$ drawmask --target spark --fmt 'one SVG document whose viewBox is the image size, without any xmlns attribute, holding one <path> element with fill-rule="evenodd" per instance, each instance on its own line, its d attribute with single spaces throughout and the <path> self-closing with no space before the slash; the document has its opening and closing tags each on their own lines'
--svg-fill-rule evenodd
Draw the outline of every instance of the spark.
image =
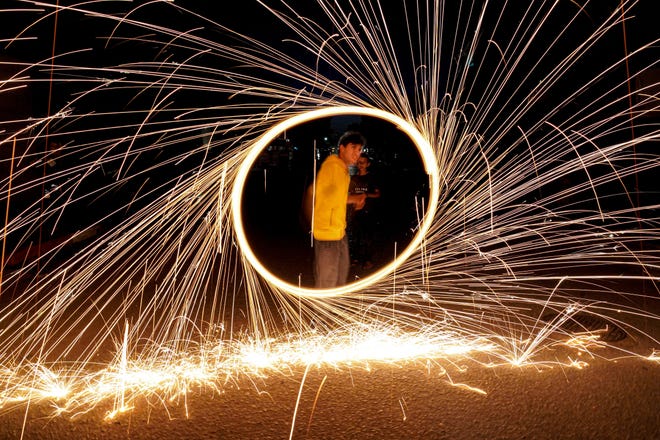
<svg viewBox="0 0 660 440">
<path fill-rule="evenodd" d="M 112 419 L 133 409 L 138 399 L 144 396 L 156 396 L 165 405 L 194 389 L 209 389 L 219 391 L 244 377 L 256 378 L 292 374 L 302 368 L 307 373 L 311 369 L 361 369 L 368 371 L 375 365 L 390 365 L 423 364 L 427 360 L 437 364 L 445 373 L 459 359 L 470 360 L 478 365 L 479 358 L 504 357 L 508 356 L 503 347 L 485 338 L 467 334 L 461 335 L 429 326 L 414 332 L 399 330 L 391 326 L 382 325 L 341 330 L 330 333 L 290 334 L 287 339 L 263 341 L 251 339 L 228 341 L 210 341 L 195 351 L 175 353 L 165 347 L 159 347 L 160 356 L 151 356 L 145 360 L 129 359 L 125 354 L 129 341 L 124 340 L 118 350 L 118 359 L 107 366 L 91 373 L 77 365 L 66 368 L 60 365 L 56 371 L 43 364 L 28 366 L 5 366 L 0 377 L 4 389 L 0 409 L 28 401 L 57 403 L 56 415 L 81 413 L 111 401 L 113 409 L 107 412 L 106 419 Z M 451 385 L 486 394 L 483 390 L 449 380 Z M 571 361 L 567 365 L 582 369 L 587 363 Z M 28 386 L 24 377 L 35 377 Z"/>
<path fill-rule="evenodd" d="M 0 14 L 29 19 L 23 29 L 0 39 L 22 50 L 39 40 L 32 35 L 54 17 L 86 20 L 105 29 L 102 54 L 115 62 L 94 60 L 91 47 L 69 48 L 30 62 L 2 62 L 18 72 L 0 81 L 0 94 L 11 94 L 48 80 L 67 100 L 48 116 L 0 122 L 0 147 L 19 145 L 19 151 L 0 161 L 11 166 L 10 176 L 0 180 L 0 198 L 6 205 L 0 299 L 0 408 L 9 410 L 29 402 L 51 402 L 55 415 L 76 415 L 111 401 L 108 420 L 130 411 L 146 396 L 167 405 L 198 389 L 220 392 L 245 377 L 255 383 L 268 376 L 298 374 L 316 368 L 371 370 L 376 364 L 439 369 L 451 385 L 484 395 L 488 391 L 451 380 L 448 371 L 466 367 L 587 367 L 580 356 L 606 350 L 658 362 L 656 347 L 648 357 L 602 340 L 602 329 L 565 330 L 577 313 L 606 318 L 657 346 L 657 336 L 632 324 L 642 318 L 657 326 L 658 255 L 652 248 L 660 237 L 656 202 L 640 202 L 641 192 L 630 179 L 655 175 L 659 162 L 649 147 L 659 140 L 657 83 L 641 87 L 635 96 L 621 86 L 658 67 L 658 57 L 646 56 L 658 41 L 642 42 L 629 53 L 614 57 L 599 52 L 627 18 L 614 9 L 596 20 L 588 4 L 531 2 L 528 9 L 478 2 L 455 9 L 441 1 L 428 2 L 426 11 L 404 2 L 405 30 L 395 29 L 385 2 L 315 2 L 318 16 L 304 18 L 288 3 L 254 2 L 278 20 L 282 42 L 264 42 L 173 1 L 157 0 L 126 10 L 127 2 L 113 0 L 61 6 L 46 1 L 16 0 Z M 248 178 L 261 154 L 279 136 L 311 121 L 341 115 L 376 118 L 405 134 L 420 156 L 428 190 L 413 203 L 418 220 L 407 245 L 394 244 L 394 258 L 376 271 L 341 288 L 318 291 L 281 279 L 257 256 L 245 232 L 243 205 Z M 85 213 L 84 225 L 50 250 L 34 239 L 43 232 L 64 230 L 70 213 Z M 177 26 L 158 22 L 161 8 L 187 18 Z M 101 231 L 86 246 L 69 251 L 87 231 Z M 631 60 L 639 66 L 626 80 L 616 75 Z M 23 254 L 25 260 L 10 272 L 8 262 Z M 153 51 L 133 60 L 132 47 Z M 62 148 L 50 149 L 48 141 L 58 141 Z M 406 401 L 398 401 L 406 420 Z"/>
<path fill-rule="evenodd" d="M 657 349 L 656 351 L 654 348 L 653 353 L 650 354 L 647 359 L 651 361 L 658 362 L 660 362 L 660 354 L 659 356 Z"/>
<path fill-rule="evenodd" d="M 462 383 L 458 383 L 450 382 L 452 386 L 474 392 L 479 394 L 486 395 L 487 395 L 487 392 L 479 388 Z"/>
</svg>

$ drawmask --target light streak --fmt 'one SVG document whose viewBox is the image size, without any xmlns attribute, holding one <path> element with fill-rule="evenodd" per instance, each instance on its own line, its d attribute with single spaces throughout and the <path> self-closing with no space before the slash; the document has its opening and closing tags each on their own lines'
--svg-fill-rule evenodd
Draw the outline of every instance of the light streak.
<svg viewBox="0 0 660 440">
<path fill-rule="evenodd" d="M 485 2 L 454 10 L 440 1 L 430 2 L 428 13 L 406 8 L 407 32 L 390 34 L 380 3 L 358 1 L 344 5 L 318 0 L 319 23 L 299 16 L 285 2 L 276 7 L 258 2 L 277 17 L 289 44 L 269 44 L 236 32 L 174 2 L 156 1 L 125 11 L 126 2 L 82 3 L 70 6 L 27 0 L 0 12 L 4 16 L 36 13 L 23 31 L 1 40 L 16 45 L 35 43 L 31 33 L 52 16 L 81 18 L 112 27 L 106 53 L 122 60 L 100 67 L 79 58 L 91 52 L 79 47 L 32 62 L 8 62 L 19 72 L 0 83 L 0 95 L 43 81 L 25 76 L 30 69 L 45 69 L 58 86 L 76 88 L 49 118 L 2 121 L 1 149 L 18 142 L 22 153 L 11 157 L 11 174 L 0 181 L 0 196 L 13 212 L 3 226 L 3 245 L 10 257 L 31 246 L 36 230 L 62 230 L 67 212 L 101 210 L 62 244 L 10 272 L 3 266 L 0 314 L 0 407 L 9 410 L 27 402 L 53 402 L 56 414 L 76 415 L 111 401 L 110 419 L 133 409 L 145 395 L 167 405 L 194 389 L 220 390 L 246 376 L 249 380 L 322 368 L 370 370 L 375 365 L 401 365 L 446 371 L 472 366 L 586 367 L 574 354 L 596 357 L 601 348 L 657 362 L 659 353 L 639 353 L 599 340 L 599 328 L 572 333 L 561 329 L 578 312 L 614 319 L 617 325 L 658 345 L 657 335 L 632 324 L 641 318 L 657 326 L 659 256 L 653 247 L 659 238 L 657 203 L 633 204 L 627 179 L 658 172 L 658 153 L 635 150 L 659 141 L 657 83 L 639 90 L 637 104 L 619 87 L 630 80 L 616 77 L 617 69 L 632 60 L 637 62 L 636 78 L 659 65 L 657 57 L 644 58 L 659 41 L 644 42 L 625 56 L 608 58 L 585 78 L 575 73 L 595 67 L 585 61 L 619 29 L 621 14 L 614 10 L 586 30 L 584 4 L 568 10 L 562 2 L 531 2 L 528 10 Z M 246 178 L 260 153 L 283 131 L 318 117 L 347 114 L 373 116 L 399 127 L 417 148 L 430 179 L 429 197 L 411 243 L 378 271 L 345 287 L 326 291 L 302 288 L 277 278 L 254 254 L 243 230 L 241 205 Z M 170 27 L 139 18 L 144 9 L 169 7 L 195 22 L 195 26 Z M 112 224 L 83 249 L 61 261 L 67 246 L 88 231 Z M 157 47 L 153 57 L 130 61 L 130 47 Z M 67 166 L 35 178 L 33 170 L 54 160 Z M 38 150 L 47 138 L 64 142 L 58 153 Z M 49 200 L 34 194 L 34 189 L 54 185 Z M 559 346 L 568 352 L 561 360 L 547 353 Z M 101 205 L 115 196 L 128 200 L 108 208 Z M 448 380 L 450 384 L 483 394 L 488 391 Z M 631 122 L 640 128 L 633 139 L 625 135 Z M 108 13 L 103 7 L 118 7 L 121 14 Z M 556 316 L 546 323 L 545 311 Z"/>
<path fill-rule="evenodd" d="M 479 388 L 471 386 L 467 384 L 450 382 L 452 386 L 474 392 L 479 394 L 486 395 L 487 395 L 487 392 Z"/>
<path fill-rule="evenodd" d="M 328 376 L 326 375 L 325 375 L 320 384 L 317 390 L 312 406 L 312 410 L 310 414 L 307 426 L 307 434 L 308 434 L 311 426 L 314 414 L 321 392 L 322 388 L 326 381 Z"/>
<path fill-rule="evenodd" d="M 195 389 L 220 390 L 240 381 L 242 377 L 257 379 L 277 375 L 293 375 L 295 371 L 330 368 L 338 370 L 361 369 L 368 371 L 376 365 L 391 365 L 424 364 L 428 359 L 446 374 L 448 369 L 462 370 L 453 364 L 458 361 L 487 365 L 492 363 L 489 359 L 504 359 L 509 355 L 502 346 L 485 338 L 430 326 L 413 331 L 395 330 L 390 324 L 370 328 L 344 329 L 329 333 L 291 334 L 287 339 L 259 342 L 254 340 L 212 341 L 195 351 L 175 353 L 160 346 L 161 351 L 170 355 L 138 360 L 128 359 L 124 354 L 129 342 L 125 340 L 118 349 L 119 355 L 116 361 L 91 373 L 76 365 L 59 367 L 55 370 L 43 364 L 3 368 L 0 379 L 5 391 L 0 402 L 0 408 L 12 408 L 15 404 L 30 401 L 38 403 L 49 402 L 57 405 L 56 415 L 67 414 L 74 418 L 78 414 L 112 402 L 112 408 L 105 416 L 111 419 L 134 408 L 135 401 L 146 396 L 156 397 L 164 405 Z M 483 390 L 447 379 L 450 385 L 485 394 Z M 570 360 L 564 366 L 583 367 L 587 363 Z M 548 366 L 561 363 L 553 361 L 540 364 Z M 25 377 L 35 378 L 26 383 Z M 540 365 L 531 361 L 528 365 Z"/>
<path fill-rule="evenodd" d="M 441 181 L 434 153 L 427 141 L 412 124 L 395 115 L 372 108 L 339 106 L 310 111 L 287 119 L 276 125 L 263 135 L 250 149 L 239 169 L 234 184 L 232 202 L 232 218 L 237 240 L 245 256 L 253 267 L 271 284 L 285 291 L 298 295 L 318 297 L 330 297 L 364 288 L 390 274 L 418 248 L 432 224 L 437 208 Z M 429 176 L 430 198 L 427 215 L 420 222 L 417 233 L 407 248 L 388 264 L 368 276 L 350 284 L 331 289 L 315 289 L 303 288 L 286 282 L 271 273 L 254 254 L 246 236 L 243 225 L 242 198 L 248 175 L 259 155 L 283 132 L 300 124 L 325 117 L 343 115 L 361 115 L 377 117 L 392 123 L 412 139 L 422 158 L 425 170 Z"/>
</svg>

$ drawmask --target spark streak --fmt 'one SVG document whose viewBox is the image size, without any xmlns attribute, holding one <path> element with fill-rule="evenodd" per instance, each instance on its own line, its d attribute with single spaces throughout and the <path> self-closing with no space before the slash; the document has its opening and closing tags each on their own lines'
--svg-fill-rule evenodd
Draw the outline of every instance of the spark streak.
<svg viewBox="0 0 660 440">
<path fill-rule="evenodd" d="M 285 2 L 253 2 L 277 20 L 283 41 L 263 41 L 186 7 L 186 1 L 157 0 L 138 6 L 115 0 L 60 6 L 47 1 L 15 0 L 0 13 L 23 26 L 0 39 L 20 53 L 31 53 L 47 22 L 76 20 L 104 41 L 68 41 L 58 33 L 59 51 L 28 61 L 1 61 L 11 72 L 0 79 L 0 94 L 8 96 L 49 83 L 56 116 L 11 118 L 0 122 L 0 164 L 12 170 L 0 180 L 0 198 L 6 203 L 0 300 L 0 407 L 10 409 L 28 402 L 55 402 L 57 414 L 75 415 L 112 400 L 109 419 L 133 408 L 141 396 L 155 397 L 165 406 L 194 388 L 219 390 L 235 381 L 316 368 L 369 369 L 375 364 L 436 365 L 445 370 L 466 359 L 476 366 L 586 366 L 574 353 L 598 356 L 605 351 L 657 361 L 658 203 L 631 179 L 653 181 L 660 162 L 652 147 L 660 140 L 658 82 L 646 76 L 658 68 L 657 39 L 639 42 L 631 52 L 614 57 L 610 43 L 630 16 L 586 3 L 532 1 L 527 9 L 478 1 L 454 7 L 440 0 L 389 5 L 380 2 L 316 0 L 309 18 Z M 410 201 L 419 214 L 407 247 L 394 247 L 395 259 L 345 287 L 328 291 L 303 288 L 278 277 L 253 250 L 243 224 L 244 194 L 259 157 L 279 136 L 320 118 L 341 115 L 380 119 L 405 134 L 417 150 L 428 178 L 424 202 Z M 603 328 L 564 329 L 583 313 L 650 341 L 651 355 L 602 341 Z M 34 238 L 46 231 L 66 237 L 49 248 Z M 86 233 L 99 230 L 98 237 L 77 248 Z M 641 85 L 634 93 L 623 89 L 632 79 Z M 627 78 L 619 74 L 627 63 L 635 67 Z M 466 384 L 452 383 L 478 393 L 488 392 Z M 406 16 L 405 27 L 387 18 Z M 653 329 L 644 331 L 638 321 L 650 322 Z M 565 357 L 547 353 L 562 348 Z M 640 5 L 624 1 L 627 11 Z"/>
</svg>

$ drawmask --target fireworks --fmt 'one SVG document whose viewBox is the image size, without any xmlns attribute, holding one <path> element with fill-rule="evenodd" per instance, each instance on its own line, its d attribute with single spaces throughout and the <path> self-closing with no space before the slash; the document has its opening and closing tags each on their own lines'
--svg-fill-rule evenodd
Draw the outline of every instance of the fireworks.
<svg viewBox="0 0 660 440">
<path fill-rule="evenodd" d="M 638 179 L 650 178 L 659 165 L 650 145 L 658 141 L 657 82 L 642 82 L 657 64 L 652 39 L 614 56 L 608 46 L 628 16 L 619 7 L 607 12 L 587 5 L 533 3 L 528 9 L 477 2 L 454 9 L 443 2 L 404 3 L 394 15 L 407 17 L 405 29 L 385 18 L 396 12 L 373 2 L 317 2 L 313 16 L 304 16 L 286 4 L 257 4 L 276 19 L 283 38 L 267 42 L 232 30 L 232 26 L 185 8 L 185 2 L 156 1 L 140 6 L 114 1 L 66 6 L 25 0 L 0 12 L 26 25 L 2 41 L 19 51 L 34 45 L 33 35 L 50 38 L 54 53 L 37 60 L 3 62 L 14 70 L 0 85 L 3 96 L 49 84 L 47 115 L 5 121 L 0 141 L 4 174 L 0 192 L 6 211 L 3 235 L 2 310 L 0 324 L 2 404 L 48 399 L 63 403 L 57 411 L 79 411 L 104 399 L 115 399 L 113 416 L 132 407 L 136 395 L 161 393 L 165 401 L 194 386 L 218 387 L 242 375 L 275 374 L 300 365 L 367 366 L 371 362 L 411 362 L 465 357 L 487 366 L 559 363 L 582 367 L 584 361 L 542 359 L 543 349 L 564 344 L 591 353 L 607 344 L 595 336 L 606 330 L 583 325 L 568 332 L 565 325 L 586 314 L 629 333 L 641 333 L 632 322 L 640 316 L 657 323 L 657 316 L 637 305 L 613 305 L 615 297 L 657 304 L 657 203 L 645 200 Z M 277 277 L 252 249 L 243 227 L 244 190 L 258 158 L 278 138 L 307 122 L 338 115 L 373 117 L 405 134 L 417 150 L 426 178 L 412 235 L 404 247 L 391 249 L 392 261 L 343 288 L 326 291 L 305 288 Z M 70 41 L 62 29 L 70 19 L 94 29 L 101 41 Z M 644 283 L 645 294 L 637 298 L 634 282 Z M 657 360 L 657 353 L 628 353 L 622 353 Z M 641 84 L 634 94 L 625 85 Z"/>
</svg>

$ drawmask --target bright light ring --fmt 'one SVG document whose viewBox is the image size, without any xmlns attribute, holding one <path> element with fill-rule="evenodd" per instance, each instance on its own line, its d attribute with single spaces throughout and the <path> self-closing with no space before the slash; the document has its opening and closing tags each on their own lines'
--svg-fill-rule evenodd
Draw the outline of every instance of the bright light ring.
<svg viewBox="0 0 660 440">
<path fill-rule="evenodd" d="M 439 194 L 439 172 L 435 154 L 429 143 L 415 127 L 405 120 L 391 113 L 376 109 L 350 106 L 342 106 L 316 110 L 297 115 L 278 123 L 269 130 L 250 147 L 248 153 L 239 170 L 233 186 L 232 201 L 233 224 L 238 244 L 245 258 L 250 264 L 267 282 L 291 294 L 306 297 L 332 297 L 365 288 L 393 272 L 398 267 L 419 247 L 431 225 L 436 212 Z M 340 287 L 326 289 L 304 288 L 286 282 L 271 273 L 258 259 L 253 252 L 247 240 L 242 221 L 242 200 L 245 183 L 250 170 L 262 151 L 281 133 L 293 127 L 312 120 L 339 115 L 360 115 L 376 117 L 388 121 L 406 133 L 417 147 L 430 180 L 430 193 L 425 215 L 414 238 L 404 250 L 390 263 L 368 276 Z"/>
</svg>

